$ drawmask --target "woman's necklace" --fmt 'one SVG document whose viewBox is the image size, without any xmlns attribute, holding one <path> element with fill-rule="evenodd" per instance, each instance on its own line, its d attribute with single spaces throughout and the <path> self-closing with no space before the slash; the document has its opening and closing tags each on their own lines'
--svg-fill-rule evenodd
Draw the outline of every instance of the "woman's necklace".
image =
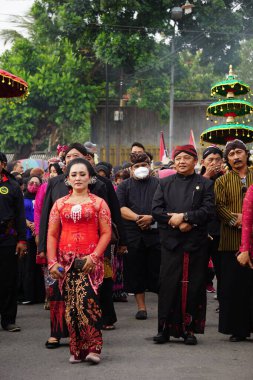
<svg viewBox="0 0 253 380">
<path fill-rule="evenodd" d="M 75 224 L 79 219 L 80 221 L 82 213 L 82 208 L 81 204 L 85 202 L 88 198 L 89 200 L 89 196 L 85 196 L 87 197 L 81 199 L 81 196 L 80 199 L 77 199 L 79 202 L 78 204 L 74 204 L 71 208 L 70 214 L 71 218 Z M 72 197 L 72 201 L 75 200 L 75 198 L 73 199 Z"/>
<path fill-rule="evenodd" d="M 80 204 L 76 204 L 72 206 L 70 213 L 70 215 L 74 223 L 77 223 L 75 222 L 81 219 L 81 216 L 82 208 Z"/>
</svg>

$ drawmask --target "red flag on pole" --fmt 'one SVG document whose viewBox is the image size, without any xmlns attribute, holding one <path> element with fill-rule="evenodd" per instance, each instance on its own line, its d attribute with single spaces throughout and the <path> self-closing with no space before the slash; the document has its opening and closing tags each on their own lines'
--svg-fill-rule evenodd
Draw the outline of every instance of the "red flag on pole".
<svg viewBox="0 0 253 380">
<path fill-rule="evenodd" d="M 195 149 L 197 149 L 196 146 L 194 135 L 192 128 L 190 132 L 189 144 L 194 146 Z"/>
<path fill-rule="evenodd" d="M 164 158 L 168 156 L 167 150 L 165 144 L 164 135 L 162 130 L 160 133 L 160 161 L 163 161 Z"/>
</svg>

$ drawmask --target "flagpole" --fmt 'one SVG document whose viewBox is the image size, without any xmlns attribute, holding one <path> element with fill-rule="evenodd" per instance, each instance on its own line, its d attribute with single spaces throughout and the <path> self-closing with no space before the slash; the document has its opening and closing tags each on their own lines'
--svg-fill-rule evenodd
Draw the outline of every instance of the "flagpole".
<svg viewBox="0 0 253 380">
<path fill-rule="evenodd" d="M 162 130 L 160 133 L 160 159 L 161 161 L 164 156 L 167 158 L 168 157 L 168 153 L 165 143 L 164 134 Z"/>
<path fill-rule="evenodd" d="M 168 153 L 165 143 L 164 135 L 163 131 L 161 132 L 162 136 L 163 143 L 164 147 L 164 151 L 167 158 L 168 157 Z"/>
</svg>

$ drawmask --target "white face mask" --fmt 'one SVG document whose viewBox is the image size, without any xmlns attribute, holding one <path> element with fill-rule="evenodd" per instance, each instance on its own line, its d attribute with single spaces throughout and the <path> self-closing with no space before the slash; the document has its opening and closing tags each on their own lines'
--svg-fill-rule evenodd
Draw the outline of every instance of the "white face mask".
<svg viewBox="0 0 253 380">
<path fill-rule="evenodd" d="M 149 168 L 145 167 L 140 167 L 134 170 L 134 176 L 138 179 L 143 179 L 149 176 Z"/>
</svg>

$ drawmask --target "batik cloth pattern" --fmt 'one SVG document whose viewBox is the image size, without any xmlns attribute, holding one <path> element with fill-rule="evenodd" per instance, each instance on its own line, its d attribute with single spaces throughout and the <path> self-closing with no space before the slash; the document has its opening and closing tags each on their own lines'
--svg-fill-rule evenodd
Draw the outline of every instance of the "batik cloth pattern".
<svg viewBox="0 0 253 380">
<path fill-rule="evenodd" d="M 76 359 L 84 360 L 90 352 L 100 354 L 101 352 L 103 343 L 101 330 L 102 326 L 102 318 L 97 296 L 91 285 L 89 278 L 84 272 L 76 270 L 70 270 L 67 274 L 64 285 L 63 290 L 66 308 L 65 311 L 65 316 L 70 338 L 70 352 Z"/>
<path fill-rule="evenodd" d="M 113 299 L 116 299 L 127 298 L 127 294 L 124 290 L 124 285 L 123 266 L 123 256 L 121 255 L 116 255 L 114 256 L 113 265 L 114 276 L 113 295 Z"/>
</svg>

